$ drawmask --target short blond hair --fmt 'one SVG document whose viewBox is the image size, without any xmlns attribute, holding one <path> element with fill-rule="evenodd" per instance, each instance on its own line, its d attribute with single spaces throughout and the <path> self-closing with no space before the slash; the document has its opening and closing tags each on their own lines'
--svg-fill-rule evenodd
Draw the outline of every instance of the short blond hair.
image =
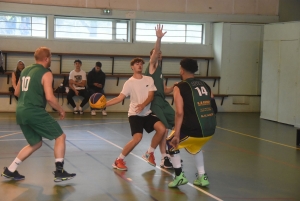
<svg viewBox="0 0 300 201">
<path fill-rule="evenodd" d="M 42 61 L 43 59 L 51 56 L 51 52 L 49 48 L 45 47 L 40 47 L 38 48 L 37 48 L 34 54 L 35 60 L 38 61 Z"/>
</svg>

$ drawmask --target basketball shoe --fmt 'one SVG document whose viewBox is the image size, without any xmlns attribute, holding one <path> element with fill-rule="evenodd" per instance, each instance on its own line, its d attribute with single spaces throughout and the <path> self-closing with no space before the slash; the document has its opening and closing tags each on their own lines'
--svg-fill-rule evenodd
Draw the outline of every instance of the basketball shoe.
<svg viewBox="0 0 300 201">
<path fill-rule="evenodd" d="M 4 170 L 2 174 L 0 175 L 9 179 L 10 179 L 18 181 L 19 180 L 24 180 L 25 178 L 25 176 L 19 174 L 17 170 L 13 172 L 10 172 L 7 167 L 4 167 Z"/>
</svg>

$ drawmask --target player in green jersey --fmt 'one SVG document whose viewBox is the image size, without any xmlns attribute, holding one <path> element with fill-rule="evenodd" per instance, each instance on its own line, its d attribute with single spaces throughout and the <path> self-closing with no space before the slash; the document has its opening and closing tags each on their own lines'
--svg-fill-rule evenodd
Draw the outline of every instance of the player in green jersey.
<svg viewBox="0 0 300 201">
<path fill-rule="evenodd" d="M 161 64 L 162 58 L 162 54 L 160 49 L 162 36 L 163 37 L 166 32 L 163 32 L 163 25 L 158 25 L 155 29 L 157 38 L 156 42 L 155 47 L 150 53 L 150 61 L 145 71 L 145 75 L 152 77 L 155 85 L 157 89 L 155 92 L 153 101 L 151 103 L 151 110 L 161 121 L 165 125 L 166 129 L 164 138 L 159 145 L 162 158 L 161 159 L 160 167 L 165 168 L 172 168 L 172 164 L 166 152 L 166 138 L 168 133 L 168 129 L 172 129 L 174 125 L 174 118 L 175 114 L 173 109 L 170 105 L 165 99 L 165 94 L 169 94 L 173 91 L 173 87 L 167 87 L 164 82 L 164 79 L 162 73 L 162 68 Z"/>
<path fill-rule="evenodd" d="M 55 143 L 54 150 L 56 170 L 54 172 L 54 181 L 58 182 L 71 179 L 77 175 L 73 173 L 70 174 L 63 169 L 66 145 L 65 144 L 66 136 L 63 132 L 59 124 L 47 113 L 45 109 L 47 102 L 51 105 L 50 106 L 58 111 L 61 119 L 65 118 L 65 112 L 58 102 L 53 93 L 52 83 L 53 79 L 52 73 L 48 69 L 51 64 L 51 50 L 45 47 L 40 47 L 35 51 L 34 55 L 36 63 L 24 69 L 21 73 L 20 78 L 15 91 L 15 95 L 19 97 L 19 99 L 16 111 L 16 118 L 27 141 L 28 145 L 23 148 L 9 167 L 5 167 L 4 172 L 0 175 L 13 180 L 21 180 L 25 179 L 25 176 L 19 174 L 16 169 L 20 164 L 22 162 L 42 146 L 42 137 L 52 140 L 55 139 Z"/>
</svg>

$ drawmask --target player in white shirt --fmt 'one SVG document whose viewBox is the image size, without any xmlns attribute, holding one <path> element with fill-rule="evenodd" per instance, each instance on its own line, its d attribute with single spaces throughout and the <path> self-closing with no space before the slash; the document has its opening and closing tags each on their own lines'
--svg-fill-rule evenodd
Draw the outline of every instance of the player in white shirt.
<svg viewBox="0 0 300 201">
<path fill-rule="evenodd" d="M 130 104 L 128 114 L 129 121 L 131 129 L 132 138 L 123 148 L 122 152 L 113 164 L 113 167 L 120 170 L 127 170 L 127 168 L 124 159 L 134 148 L 141 140 L 143 136 L 143 128 L 149 133 L 155 130 L 156 132 L 153 137 L 149 148 L 143 156 L 144 159 L 151 165 L 156 166 L 154 155 L 154 151 L 162 139 L 165 131 L 165 127 L 161 121 L 154 115 L 152 113 L 150 109 L 151 103 L 153 99 L 156 88 L 154 82 L 152 78 L 148 76 L 143 76 L 142 73 L 144 61 L 140 58 L 136 58 L 131 61 L 131 67 L 133 71 L 133 76 L 128 79 L 124 84 L 123 88 L 119 96 L 110 100 L 106 103 L 106 107 L 122 102 L 126 97 L 130 96 Z"/>
</svg>

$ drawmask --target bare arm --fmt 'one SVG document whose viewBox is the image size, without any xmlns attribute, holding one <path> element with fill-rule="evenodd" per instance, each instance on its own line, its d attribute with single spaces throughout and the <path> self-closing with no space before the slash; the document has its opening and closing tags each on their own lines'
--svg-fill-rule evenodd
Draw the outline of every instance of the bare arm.
<svg viewBox="0 0 300 201">
<path fill-rule="evenodd" d="M 175 112 L 175 128 L 174 126 L 175 131 L 174 136 L 171 142 L 171 145 L 176 148 L 177 148 L 178 144 L 179 144 L 180 132 L 181 127 L 183 120 L 184 113 L 183 108 L 184 105 L 183 102 L 182 96 L 181 96 L 179 88 L 176 85 L 173 92 L 174 94 Z"/>
<path fill-rule="evenodd" d="M 139 113 L 150 103 L 151 103 L 151 102 L 154 98 L 154 91 L 150 91 L 148 92 L 148 96 L 147 98 L 143 103 L 136 106 L 136 111 L 134 112 Z"/>
<path fill-rule="evenodd" d="M 42 84 L 44 89 L 45 95 L 47 101 L 50 105 L 50 106 L 58 111 L 60 115 L 60 119 L 63 119 L 65 116 L 65 112 L 61 106 L 59 104 L 56 98 L 53 93 L 52 83 L 53 81 L 53 76 L 51 72 L 48 72 L 44 74 L 42 78 Z"/>
<path fill-rule="evenodd" d="M 83 80 L 79 83 L 75 83 L 76 86 L 81 87 L 85 87 L 86 86 L 86 82 L 88 81 L 84 80 Z"/>
<path fill-rule="evenodd" d="M 119 96 L 116 97 L 108 101 L 107 100 L 106 107 L 117 104 L 118 103 L 119 103 L 124 100 L 126 96 L 124 94 L 120 93 Z"/>
<path fill-rule="evenodd" d="M 156 64 L 158 60 L 158 57 L 160 53 L 161 40 L 162 38 L 166 33 L 165 31 L 163 34 L 163 25 L 158 24 L 155 28 L 157 39 L 155 45 L 154 50 L 151 56 L 150 57 L 150 70 L 149 68 L 150 74 L 153 74 L 156 68 Z"/>
<path fill-rule="evenodd" d="M 14 89 L 15 89 L 17 85 L 15 72 L 12 72 L 12 85 Z"/>
<path fill-rule="evenodd" d="M 21 83 L 20 85 L 21 81 L 21 76 L 19 81 L 20 82 L 18 82 L 16 87 L 15 90 L 14 95 L 18 97 L 19 97 L 20 93 L 20 87 Z"/>
<path fill-rule="evenodd" d="M 69 79 L 69 88 L 73 90 L 76 94 L 77 96 L 78 94 L 78 93 L 73 84 L 75 83 L 75 81 L 71 79 Z"/>
<path fill-rule="evenodd" d="M 175 84 L 173 86 L 169 87 L 166 86 L 164 82 L 164 94 L 170 94 L 172 91 L 173 93 L 173 91 Z"/>
</svg>

